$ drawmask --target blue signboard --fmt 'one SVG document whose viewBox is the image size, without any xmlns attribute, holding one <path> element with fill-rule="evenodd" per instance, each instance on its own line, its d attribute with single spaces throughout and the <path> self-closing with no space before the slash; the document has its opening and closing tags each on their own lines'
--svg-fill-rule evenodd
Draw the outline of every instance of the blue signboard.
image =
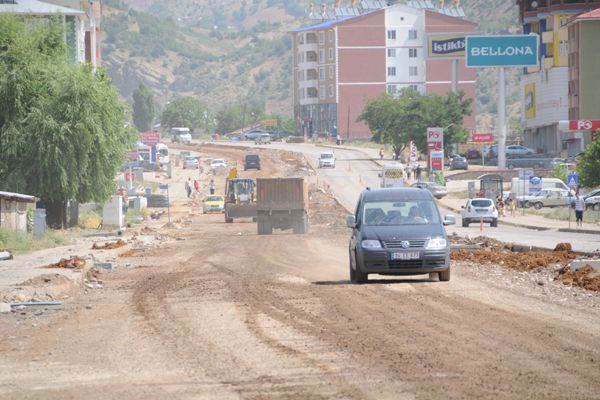
<svg viewBox="0 0 600 400">
<path fill-rule="evenodd" d="M 578 175 L 576 174 L 569 174 L 567 178 L 567 185 L 571 188 L 576 188 L 578 185 Z"/>
<path fill-rule="evenodd" d="M 538 176 L 532 176 L 530 179 L 530 193 L 537 193 L 541 191 L 542 189 L 542 178 Z"/>
<path fill-rule="evenodd" d="M 509 66 L 538 66 L 539 35 L 533 34 L 531 35 L 515 35 L 493 36 L 467 36 L 466 41 L 466 66 L 471 68 L 486 67 Z"/>
</svg>

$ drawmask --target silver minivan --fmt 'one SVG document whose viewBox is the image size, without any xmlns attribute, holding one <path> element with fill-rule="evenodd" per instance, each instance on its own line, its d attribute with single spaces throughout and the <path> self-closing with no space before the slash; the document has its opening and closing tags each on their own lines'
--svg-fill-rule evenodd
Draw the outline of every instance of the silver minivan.
<svg viewBox="0 0 600 400">
<path fill-rule="evenodd" d="M 382 189 L 367 189 L 361 193 L 354 214 L 348 215 L 347 224 L 352 230 L 349 246 L 349 269 L 351 283 L 367 283 L 369 274 L 392 275 L 438 274 L 440 281 L 450 281 L 450 247 L 444 226 L 455 224 L 455 217 L 449 214 L 442 220 L 434 197 L 428 190 L 419 188 L 386 188 Z"/>
</svg>

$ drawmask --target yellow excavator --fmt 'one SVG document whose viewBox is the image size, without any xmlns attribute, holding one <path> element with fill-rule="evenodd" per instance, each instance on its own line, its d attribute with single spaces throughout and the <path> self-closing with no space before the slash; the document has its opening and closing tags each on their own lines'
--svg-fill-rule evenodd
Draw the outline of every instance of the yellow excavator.
<svg viewBox="0 0 600 400">
<path fill-rule="evenodd" d="M 232 168 L 229 173 L 226 179 L 225 192 L 225 223 L 232 223 L 235 218 L 251 218 L 255 221 L 257 217 L 256 198 L 256 183 L 254 179 L 238 177 L 237 168 Z"/>
</svg>

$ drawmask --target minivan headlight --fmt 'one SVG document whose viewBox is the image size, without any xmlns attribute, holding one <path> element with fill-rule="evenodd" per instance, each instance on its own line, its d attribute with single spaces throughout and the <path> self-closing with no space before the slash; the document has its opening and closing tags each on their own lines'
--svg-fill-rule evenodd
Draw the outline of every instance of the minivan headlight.
<svg viewBox="0 0 600 400">
<path fill-rule="evenodd" d="M 445 238 L 439 237 L 436 237 L 429 239 L 426 249 L 434 249 L 438 250 L 441 249 L 445 249 L 447 246 L 447 241 Z"/>
<path fill-rule="evenodd" d="M 381 243 L 377 240 L 363 240 L 361 243 L 362 247 L 365 249 L 378 249 L 382 248 Z"/>
</svg>

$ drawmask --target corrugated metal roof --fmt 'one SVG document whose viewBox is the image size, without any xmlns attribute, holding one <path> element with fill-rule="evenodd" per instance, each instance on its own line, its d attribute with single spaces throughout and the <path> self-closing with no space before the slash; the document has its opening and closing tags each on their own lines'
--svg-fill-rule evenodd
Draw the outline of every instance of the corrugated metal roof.
<svg viewBox="0 0 600 400">
<path fill-rule="evenodd" d="M 596 19 L 600 19 L 600 8 L 599 8 L 592 11 L 579 15 L 576 19 L 577 20 L 583 20 Z"/>
<path fill-rule="evenodd" d="M 289 31 L 288 32 L 292 33 L 313 30 L 323 29 L 334 25 L 338 23 L 346 20 L 351 18 L 353 17 L 345 16 L 341 16 L 334 20 L 331 20 L 325 21 L 319 24 L 312 25 L 296 28 Z"/>
<path fill-rule="evenodd" d="M 37 201 L 35 196 L 21 194 L 17 193 L 0 191 L 0 198 L 11 200 L 17 200 L 25 202 L 33 202 Z"/>
<path fill-rule="evenodd" d="M 35 0 L 16 0 L 16 4 L 0 4 L 0 13 L 8 13 L 34 15 L 81 15 L 85 14 L 83 11 Z"/>
</svg>

